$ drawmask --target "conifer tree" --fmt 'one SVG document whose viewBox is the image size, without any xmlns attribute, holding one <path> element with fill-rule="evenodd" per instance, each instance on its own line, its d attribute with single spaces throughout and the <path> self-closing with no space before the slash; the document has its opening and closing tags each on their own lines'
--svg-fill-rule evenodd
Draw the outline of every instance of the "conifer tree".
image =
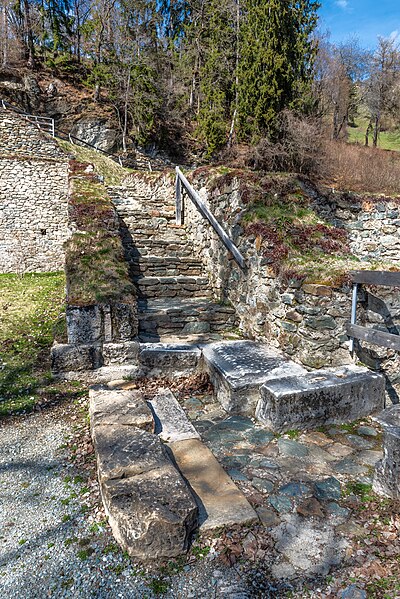
<svg viewBox="0 0 400 599">
<path fill-rule="evenodd" d="M 238 84 L 240 133 L 245 138 L 256 138 L 266 133 L 273 134 L 274 124 L 277 114 L 286 108 L 299 109 L 304 105 L 312 75 L 312 69 L 315 52 L 310 36 L 317 23 L 316 11 L 319 5 L 315 1 L 303 0 L 296 2 L 289 0 L 244 0 L 244 16 L 241 31 L 241 42 Z"/>
</svg>

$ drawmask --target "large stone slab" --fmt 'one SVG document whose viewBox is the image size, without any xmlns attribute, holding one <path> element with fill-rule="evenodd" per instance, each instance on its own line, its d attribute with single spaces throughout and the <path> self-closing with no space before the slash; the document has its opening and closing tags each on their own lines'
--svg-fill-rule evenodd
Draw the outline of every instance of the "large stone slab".
<svg viewBox="0 0 400 599">
<path fill-rule="evenodd" d="M 137 390 L 120 390 L 112 389 L 102 386 L 91 387 L 89 391 L 90 406 L 89 404 L 90 425 L 92 429 L 98 425 L 107 425 L 111 426 L 118 425 L 134 426 L 152 433 L 154 432 L 154 419 L 151 410 L 144 399 L 142 393 Z"/>
<path fill-rule="evenodd" d="M 214 387 L 214 392 L 218 400 L 227 412 L 246 414 L 254 414 L 257 403 L 260 398 L 260 387 L 269 380 L 303 374 L 307 371 L 297 364 L 288 360 L 282 355 L 263 344 L 250 341 L 222 341 L 203 346 L 203 354 L 205 367 L 209 374 Z"/>
<path fill-rule="evenodd" d="M 158 436 L 139 429 L 118 424 L 113 426 L 105 425 L 98 425 L 93 428 L 92 433 L 95 449 L 97 454 L 98 476 L 101 483 L 108 480 L 126 478 L 142 474 L 152 470 L 167 467 L 170 463 L 167 453 L 160 441 Z"/>
<path fill-rule="evenodd" d="M 400 499 L 400 405 L 398 404 L 385 410 L 374 419 L 382 426 L 383 434 L 383 445 L 384 455 L 382 460 L 378 462 L 375 468 L 375 474 L 373 484 L 373 489 L 380 494 L 398 500 Z"/>
<path fill-rule="evenodd" d="M 160 388 L 152 400 L 148 402 L 153 412 L 156 425 L 156 432 L 164 442 L 169 442 L 180 441 L 188 439 L 200 439 L 200 436 L 194 427 L 188 419 L 184 411 L 170 390 L 166 388 Z"/>
<path fill-rule="evenodd" d="M 199 508 L 199 521 L 201 530 L 205 530 L 238 524 L 247 524 L 258 520 L 258 516 L 245 497 L 218 462 L 210 450 L 200 441 L 196 439 L 173 442 L 168 445 L 171 450 L 179 470 L 188 482 L 195 495 Z"/>
<path fill-rule="evenodd" d="M 184 374 L 185 373 L 190 373 L 197 369 L 200 363 L 201 355 L 201 351 L 197 346 L 189 344 L 157 343 L 141 343 L 139 355 L 140 364 L 148 376 L 158 376 L 162 374 L 167 374 L 170 376 L 174 373 Z"/>
<path fill-rule="evenodd" d="M 99 368 L 102 364 L 102 354 L 100 345 L 86 345 L 62 344 L 54 343 L 51 349 L 51 367 L 52 373 L 56 376 L 73 371 L 76 373 L 81 373 L 85 371 L 91 371 Z M 75 375 L 75 380 L 81 378 L 80 374 Z"/>
<path fill-rule="evenodd" d="M 121 546 L 130 556 L 144 560 L 151 560 L 175 557 L 183 553 L 187 550 L 190 537 L 197 526 L 198 509 L 192 496 L 181 476 L 171 463 L 142 474 L 122 480 L 108 481 L 101 486 L 103 501 L 114 536 Z"/>
<path fill-rule="evenodd" d="M 364 368 L 353 366 L 346 366 L 337 369 L 316 371 L 297 376 L 291 376 L 267 382 L 261 388 L 261 397 L 256 410 L 256 417 L 265 425 L 275 431 L 313 428 L 327 424 L 337 424 L 355 420 L 381 410 L 384 404 L 385 381 L 383 377 Z"/>
</svg>

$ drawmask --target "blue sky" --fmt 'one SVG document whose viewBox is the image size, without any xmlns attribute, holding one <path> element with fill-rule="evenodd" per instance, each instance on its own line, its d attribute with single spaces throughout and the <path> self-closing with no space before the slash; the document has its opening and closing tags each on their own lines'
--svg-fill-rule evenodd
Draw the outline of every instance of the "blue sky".
<svg viewBox="0 0 400 599">
<path fill-rule="evenodd" d="M 324 31 L 329 30 L 331 34 L 331 42 L 339 43 L 353 37 L 358 38 L 361 46 L 367 48 L 375 47 L 378 35 L 385 37 L 400 34 L 400 0 L 320 0 L 321 6 L 319 11 L 320 17 L 320 29 Z"/>
</svg>

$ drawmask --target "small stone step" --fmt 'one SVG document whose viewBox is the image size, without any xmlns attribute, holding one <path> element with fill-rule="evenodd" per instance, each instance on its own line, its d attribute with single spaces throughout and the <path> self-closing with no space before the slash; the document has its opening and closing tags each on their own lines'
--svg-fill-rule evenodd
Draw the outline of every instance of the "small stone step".
<svg viewBox="0 0 400 599">
<path fill-rule="evenodd" d="M 200 435 L 197 432 L 194 427 L 188 419 L 183 409 L 172 393 L 169 389 L 160 387 L 155 395 L 148 403 L 152 410 L 155 422 L 155 433 L 159 435 L 160 439 L 164 442 L 172 443 L 189 439 L 200 439 Z"/>
<path fill-rule="evenodd" d="M 202 349 L 206 368 L 210 375 L 216 397 L 224 409 L 229 413 L 236 413 L 246 415 L 254 415 L 257 404 L 260 398 L 260 387 L 269 380 L 280 378 L 286 376 L 301 375 L 307 372 L 304 368 L 287 359 L 283 355 L 263 344 L 250 341 L 224 341 L 207 345 Z"/>
<path fill-rule="evenodd" d="M 201 359 L 201 351 L 195 344 L 163 343 L 159 343 L 140 343 L 139 356 L 139 361 L 142 369 L 148 377 L 159 376 L 189 375 L 198 370 Z"/>
<path fill-rule="evenodd" d="M 134 276 L 154 276 L 158 277 L 163 276 L 201 276 L 204 272 L 204 267 L 201 261 L 188 257 L 177 257 L 145 256 L 135 256 L 131 262 L 131 271 Z"/>
<path fill-rule="evenodd" d="M 294 376 L 285 376 L 279 379 L 266 382 L 260 389 L 261 396 L 256 411 L 256 417 L 268 427 L 277 432 L 282 432 L 293 429 L 306 429 L 315 428 L 319 426 L 349 422 L 362 418 L 383 409 L 384 404 L 385 382 L 383 376 L 372 372 L 365 368 L 350 365 L 335 369 L 314 371 Z"/>
<path fill-rule="evenodd" d="M 208 298 L 162 298 L 138 301 L 139 336 L 140 340 L 157 341 L 163 336 L 172 335 L 205 335 L 222 332 L 235 326 L 236 316 L 234 309 L 214 302 Z"/>
<path fill-rule="evenodd" d="M 190 277 L 178 276 L 176 277 L 134 277 L 134 281 L 137 285 L 139 298 L 175 297 L 205 297 L 209 292 L 209 282 L 207 277 Z"/>
<path fill-rule="evenodd" d="M 242 492 L 223 469 L 209 449 L 199 439 L 189 439 L 168 444 L 179 470 L 192 489 L 199 508 L 199 522 L 201 530 L 209 530 L 219 528 L 224 526 L 243 525 L 249 524 L 258 520 L 258 516 Z"/>
</svg>

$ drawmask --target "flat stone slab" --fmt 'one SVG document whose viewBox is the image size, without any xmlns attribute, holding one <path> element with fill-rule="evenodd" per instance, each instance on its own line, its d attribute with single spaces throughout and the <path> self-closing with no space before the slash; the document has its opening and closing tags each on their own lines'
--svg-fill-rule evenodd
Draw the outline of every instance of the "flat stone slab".
<svg viewBox="0 0 400 599">
<path fill-rule="evenodd" d="M 201 351 L 196 345 L 188 344 L 158 343 L 141 343 L 139 350 L 139 360 L 142 367 L 148 376 L 153 376 L 159 374 L 164 374 L 192 372 L 198 368 L 201 357 Z"/>
<path fill-rule="evenodd" d="M 120 480 L 108 481 L 101 486 L 103 501 L 114 536 L 121 546 L 132 557 L 144 560 L 164 559 L 178 556 L 188 549 L 189 540 L 197 525 L 198 508 L 192 495 L 178 471 L 169 463 L 161 467 L 139 475 Z"/>
<path fill-rule="evenodd" d="M 316 371 L 269 381 L 262 386 L 260 391 L 261 397 L 256 410 L 256 417 L 265 425 L 275 431 L 281 432 L 293 429 L 307 429 L 329 424 L 336 424 L 353 421 L 379 411 L 383 408 L 384 403 L 385 383 L 383 376 L 372 372 L 365 368 L 354 366 L 347 366 L 335 369 Z"/>
<path fill-rule="evenodd" d="M 98 474 L 100 482 L 116 479 L 126 478 L 142 474 L 152 470 L 166 467 L 170 462 L 167 454 L 157 435 L 141 430 L 117 424 L 113 426 L 103 425 L 98 425 L 93 428 L 92 433 L 95 449 L 97 453 Z"/>
<path fill-rule="evenodd" d="M 200 529 L 206 530 L 238 524 L 247 524 L 258 520 L 257 514 L 251 506 L 244 495 L 237 487 L 218 462 L 210 450 L 200 441 L 196 439 L 180 441 L 168 444 L 178 467 L 183 476 L 188 482 L 195 495 L 199 508 L 199 517 Z"/>
<path fill-rule="evenodd" d="M 123 390 L 111 389 L 101 386 L 97 386 L 89 389 L 89 410 L 91 429 L 97 425 L 119 425 L 134 426 L 152 433 L 154 432 L 154 419 L 151 410 L 146 403 L 141 392 L 137 390 Z"/>
<path fill-rule="evenodd" d="M 284 377 L 299 376 L 307 372 L 304 368 L 287 359 L 282 355 L 263 344 L 250 341 L 223 341 L 205 345 L 202 349 L 206 369 L 209 373 L 214 389 L 217 398 L 227 412 L 246 414 L 254 414 L 257 403 L 260 398 L 260 387 L 268 381 Z"/>
<path fill-rule="evenodd" d="M 156 423 L 156 427 L 155 431 L 163 441 L 168 442 L 182 441 L 188 439 L 200 439 L 200 436 L 194 427 L 188 419 L 185 412 L 169 389 L 165 388 L 160 388 L 154 398 L 148 402 L 154 415 L 154 419 Z"/>
</svg>

